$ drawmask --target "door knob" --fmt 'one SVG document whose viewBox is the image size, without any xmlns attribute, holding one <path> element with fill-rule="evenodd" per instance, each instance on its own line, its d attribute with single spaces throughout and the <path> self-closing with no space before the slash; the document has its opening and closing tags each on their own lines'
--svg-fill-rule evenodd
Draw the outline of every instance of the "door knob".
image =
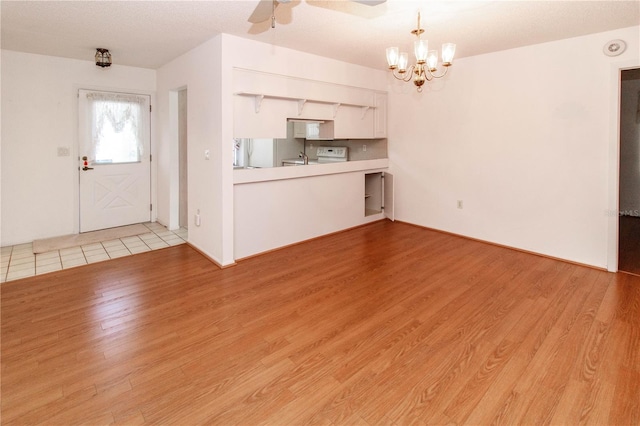
<svg viewBox="0 0 640 426">
<path fill-rule="evenodd" d="M 93 170 L 93 168 L 92 167 L 88 167 L 88 160 L 87 156 L 82 156 L 83 164 L 82 170 L 85 171 L 89 170 Z"/>
</svg>

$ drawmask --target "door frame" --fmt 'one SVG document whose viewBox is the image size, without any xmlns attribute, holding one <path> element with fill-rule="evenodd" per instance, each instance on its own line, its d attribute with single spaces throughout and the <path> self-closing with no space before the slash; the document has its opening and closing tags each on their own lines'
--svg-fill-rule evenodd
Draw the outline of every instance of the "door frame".
<svg viewBox="0 0 640 426">
<path fill-rule="evenodd" d="M 618 272 L 619 216 L 619 197 L 620 185 L 619 176 L 620 168 L 619 164 L 620 154 L 620 127 L 621 113 L 620 109 L 621 95 L 621 71 L 640 67 L 640 59 L 622 61 L 610 65 L 610 69 L 609 92 L 610 96 L 609 107 L 609 168 L 608 203 L 606 212 L 608 232 L 607 233 L 607 263 L 606 267 L 609 272 Z"/>
<path fill-rule="evenodd" d="M 72 88 L 72 95 L 74 99 L 72 113 L 74 114 L 75 132 L 72 148 L 72 158 L 74 159 L 71 164 L 74 168 L 73 193 L 74 216 L 73 231 L 74 234 L 79 234 L 80 226 L 80 154 L 79 150 L 80 138 L 79 103 L 79 90 L 99 91 L 121 93 L 144 95 L 150 96 L 150 104 L 152 108 L 149 119 L 150 131 L 149 138 L 151 160 L 150 165 L 150 199 L 153 206 L 150 218 L 151 222 L 156 222 L 157 218 L 157 156 L 155 140 L 156 134 L 154 115 L 157 111 L 156 102 L 156 93 L 152 91 L 132 89 L 128 88 L 119 88 L 89 85 L 83 85 L 75 84 Z"/>
</svg>

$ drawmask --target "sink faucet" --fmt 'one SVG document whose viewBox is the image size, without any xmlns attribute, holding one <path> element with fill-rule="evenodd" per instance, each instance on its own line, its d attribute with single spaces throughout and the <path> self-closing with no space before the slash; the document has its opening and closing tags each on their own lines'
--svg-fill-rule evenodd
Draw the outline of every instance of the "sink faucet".
<svg viewBox="0 0 640 426">
<path fill-rule="evenodd" d="M 308 165 L 308 157 L 304 152 L 300 152 L 299 155 L 299 157 L 303 159 L 303 163 L 304 165 Z"/>
</svg>

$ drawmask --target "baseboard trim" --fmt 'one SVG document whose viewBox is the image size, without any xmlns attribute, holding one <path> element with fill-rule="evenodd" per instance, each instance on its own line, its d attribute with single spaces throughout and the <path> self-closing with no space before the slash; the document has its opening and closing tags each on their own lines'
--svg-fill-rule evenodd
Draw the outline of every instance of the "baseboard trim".
<svg viewBox="0 0 640 426">
<path fill-rule="evenodd" d="M 265 251 L 237 259 L 236 258 L 236 262 L 238 262 L 246 260 L 266 254 L 281 250 L 286 248 L 290 248 L 299 245 L 326 237 L 342 233 L 352 230 L 367 226 L 371 224 L 378 222 L 389 219 L 383 218 L 382 219 L 358 225 L 315 237 L 307 239 L 293 243 L 283 246 L 278 247 Z"/>
<path fill-rule="evenodd" d="M 186 242 L 187 245 L 196 251 L 207 259 L 221 269 L 224 269 L 235 266 L 238 264 L 235 262 L 227 265 L 223 265 L 203 251 L 194 245 L 188 242 Z"/>
<path fill-rule="evenodd" d="M 604 272 L 610 272 L 605 268 L 548 255 L 532 251 L 506 245 L 451 232 L 425 226 L 399 220 L 395 221 L 401 223 L 419 228 L 453 236 L 477 242 L 507 249 L 523 253 L 537 256 L 549 259 Z M 351 230 L 363 227 L 382 221 L 390 220 L 386 218 L 351 227 L 341 230 L 297 242 L 258 253 L 241 258 L 236 259 L 234 264 L 222 266 L 216 261 L 195 247 L 194 248 L 221 268 L 234 266 L 239 262 L 263 255 L 269 253 L 292 247 L 329 236 L 347 232 Z"/>
<path fill-rule="evenodd" d="M 493 242 L 471 237 L 464 235 L 425 226 L 403 221 L 395 220 L 398 222 L 423 229 L 441 233 L 462 238 L 469 240 L 491 245 L 520 252 L 562 262 L 605 272 L 611 272 L 604 268 L 569 260 L 540 253 L 510 246 Z"/>
</svg>

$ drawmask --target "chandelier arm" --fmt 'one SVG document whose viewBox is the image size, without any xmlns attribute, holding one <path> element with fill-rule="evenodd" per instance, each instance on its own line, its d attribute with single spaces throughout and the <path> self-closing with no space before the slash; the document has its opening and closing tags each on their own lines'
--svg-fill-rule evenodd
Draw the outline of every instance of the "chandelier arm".
<svg viewBox="0 0 640 426">
<path fill-rule="evenodd" d="M 429 81 L 433 80 L 433 75 L 429 72 L 427 67 L 423 65 L 420 69 L 416 71 L 416 73 L 418 76 L 422 76 L 427 82 L 431 82 Z"/>
<path fill-rule="evenodd" d="M 392 75 L 397 79 L 406 82 L 410 81 L 413 75 L 414 68 L 413 64 L 410 68 L 405 71 L 404 75 L 402 74 L 396 74 L 396 69 L 392 70 Z"/>
<path fill-rule="evenodd" d="M 425 68 L 426 71 L 425 76 L 427 79 L 427 81 L 430 81 L 435 78 L 441 78 L 445 76 L 447 74 L 449 67 L 447 66 L 448 67 L 444 67 L 444 72 L 441 73 L 443 74 L 437 75 L 436 75 L 433 73 L 426 67 Z M 426 77 L 427 73 L 431 76 L 431 78 Z"/>
</svg>

